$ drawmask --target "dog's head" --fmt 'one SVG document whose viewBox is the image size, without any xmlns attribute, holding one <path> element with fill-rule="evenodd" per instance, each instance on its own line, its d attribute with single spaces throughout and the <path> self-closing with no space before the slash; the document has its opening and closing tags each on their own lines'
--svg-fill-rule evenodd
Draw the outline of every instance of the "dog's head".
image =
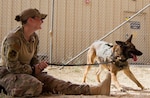
<svg viewBox="0 0 150 98">
<path fill-rule="evenodd" d="M 131 35 L 128 40 L 124 42 L 122 41 L 116 41 L 117 45 L 119 45 L 122 51 L 123 56 L 127 59 L 132 58 L 135 62 L 137 60 L 137 56 L 141 56 L 143 53 L 141 51 L 137 50 L 135 46 L 131 41 L 132 41 L 132 36 L 134 35 Z"/>
</svg>

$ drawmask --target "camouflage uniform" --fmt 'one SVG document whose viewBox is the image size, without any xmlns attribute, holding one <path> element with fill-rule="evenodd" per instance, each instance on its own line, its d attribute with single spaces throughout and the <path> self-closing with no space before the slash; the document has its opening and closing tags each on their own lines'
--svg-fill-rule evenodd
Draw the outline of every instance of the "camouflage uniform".
<svg viewBox="0 0 150 98">
<path fill-rule="evenodd" d="M 84 85 L 72 84 L 72 83 L 57 79 L 51 76 L 46 74 L 47 73 L 43 73 L 36 75 L 34 73 L 34 65 L 38 63 L 39 62 L 37 58 L 38 45 L 39 41 L 37 34 L 35 33 L 32 35 L 29 41 L 26 41 L 23 34 L 23 29 L 22 27 L 18 27 L 10 33 L 8 35 L 3 41 L 2 44 L 1 56 L 0 75 L 0 86 L 1 86 L 6 90 L 7 94 L 11 95 L 12 96 L 38 96 L 42 91 L 45 92 L 59 93 L 66 94 L 90 94 L 89 85 Z"/>
</svg>

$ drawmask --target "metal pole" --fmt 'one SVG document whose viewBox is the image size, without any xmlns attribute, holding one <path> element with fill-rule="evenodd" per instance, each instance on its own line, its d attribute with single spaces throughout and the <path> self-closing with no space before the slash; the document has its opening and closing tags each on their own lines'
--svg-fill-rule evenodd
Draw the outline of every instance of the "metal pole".
<svg viewBox="0 0 150 98">
<path fill-rule="evenodd" d="M 116 30 L 120 28 L 121 26 L 125 24 L 136 16 L 144 10 L 150 6 L 150 4 L 147 5 L 143 8 L 133 15 L 127 20 L 122 23 L 109 32 L 104 36 L 98 40 L 102 40 L 108 36 Z M 78 57 L 89 49 L 91 47 L 89 47 L 87 48 L 81 52 L 77 55 L 67 62 L 65 63 L 68 64 L 69 63 Z"/>
<path fill-rule="evenodd" d="M 54 0 L 52 0 L 51 9 L 51 20 L 50 18 L 51 23 L 50 21 L 51 25 L 50 23 L 51 28 L 49 32 L 50 36 L 50 60 L 49 58 L 50 62 L 49 60 L 50 64 L 52 61 L 52 55 L 53 51 L 52 53 L 53 47 L 53 30 L 54 16 Z"/>
</svg>

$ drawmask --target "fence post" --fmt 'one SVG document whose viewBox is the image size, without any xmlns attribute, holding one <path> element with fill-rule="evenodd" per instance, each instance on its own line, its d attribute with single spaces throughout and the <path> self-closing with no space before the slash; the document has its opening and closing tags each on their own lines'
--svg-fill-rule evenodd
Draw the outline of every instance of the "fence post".
<svg viewBox="0 0 150 98">
<path fill-rule="evenodd" d="M 51 20 L 50 18 L 51 24 L 50 25 L 51 27 L 49 32 L 47 33 L 50 33 L 50 56 L 49 60 L 50 64 L 52 61 L 52 57 L 53 53 L 52 48 L 53 50 L 53 32 L 54 18 L 54 0 L 52 0 L 51 9 Z"/>
</svg>

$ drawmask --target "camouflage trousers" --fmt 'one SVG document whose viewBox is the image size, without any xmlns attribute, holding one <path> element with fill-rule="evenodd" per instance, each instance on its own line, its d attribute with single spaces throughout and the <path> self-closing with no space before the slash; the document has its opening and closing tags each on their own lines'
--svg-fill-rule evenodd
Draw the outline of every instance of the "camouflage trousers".
<svg viewBox="0 0 150 98">
<path fill-rule="evenodd" d="M 0 83 L 1 89 L 2 87 L 4 91 L 5 89 L 5 92 L 7 95 L 19 97 L 26 96 L 38 96 L 42 91 L 42 89 L 43 83 L 39 81 L 39 80 L 32 76 L 27 74 L 17 74 L 9 73 L 7 70 L 7 69 L 0 67 Z"/>
<path fill-rule="evenodd" d="M 3 72 L 0 66 L 0 86 L 2 86 L 6 91 L 8 95 L 15 96 L 38 96 L 43 92 L 50 92 L 56 94 L 63 94 L 76 95 L 83 94 L 88 95 L 90 94 L 89 85 L 84 85 L 74 84 L 70 82 L 68 82 L 61 80 L 55 78 L 51 76 L 46 74 L 47 73 L 42 73 L 35 76 L 30 75 L 26 74 L 17 74 L 7 73 L 6 75 L 2 76 L 3 73 L 4 75 L 4 70 Z"/>
<path fill-rule="evenodd" d="M 81 95 L 79 94 L 89 95 L 90 93 L 90 89 L 89 85 L 86 85 L 74 84 L 68 81 L 69 82 L 55 78 L 52 76 L 48 75 L 45 73 L 41 73 L 41 74 L 34 76 L 43 83 L 44 83 L 43 88 L 43 92 L 50 92 L 54 94 L 59 94 L 74 95 Z"/>
</svg>

